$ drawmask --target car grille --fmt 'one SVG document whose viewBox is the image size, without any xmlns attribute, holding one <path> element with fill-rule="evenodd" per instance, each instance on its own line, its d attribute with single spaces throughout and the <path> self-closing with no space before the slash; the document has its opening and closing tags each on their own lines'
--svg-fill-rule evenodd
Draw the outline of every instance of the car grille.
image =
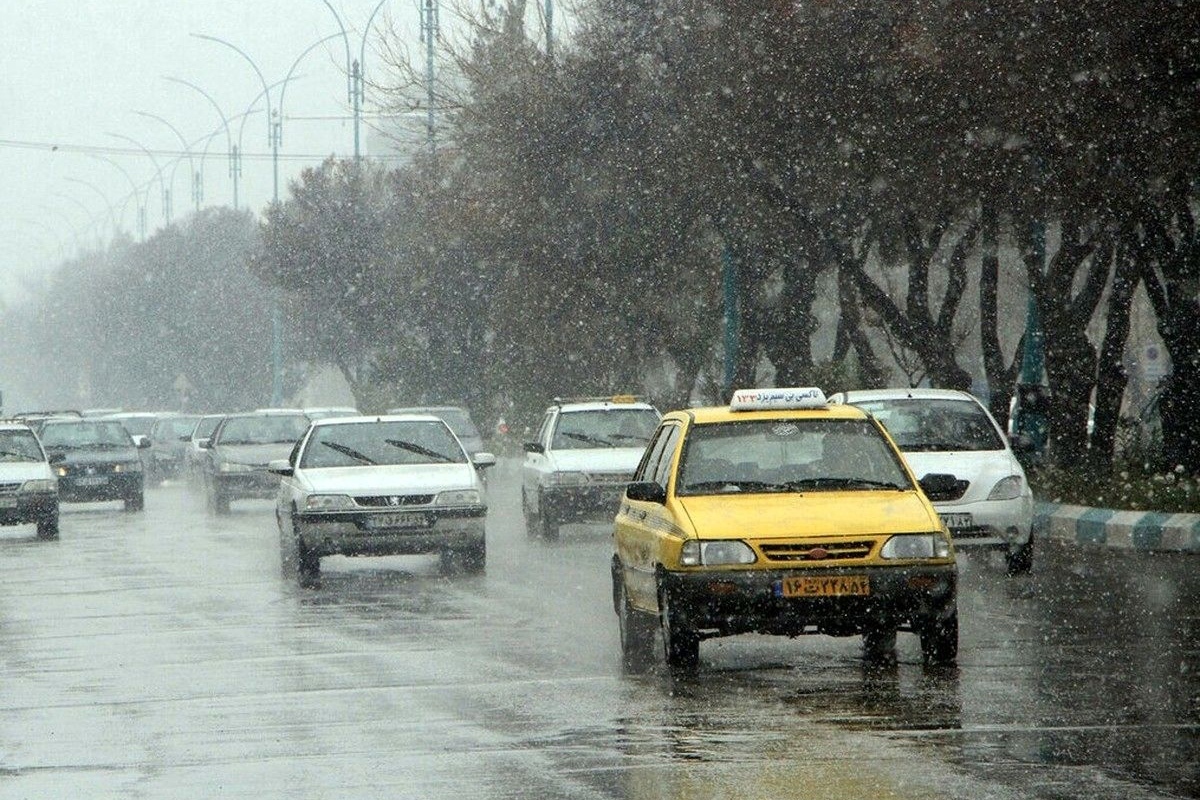
<svg viewBox="0 0 1200 800">
<path fill-rule="evenodd" d="M 758 543 L 759 549 L 768 560 L 788 563 L 817 561 L 824 562 L 843 560 L 862 559 L 868 557 L 874 545 L 873 540 L 852 542 L 832 542 Z"/>
<path fill-rule="evenodd" d="M 0 494 L 12 494 L 17 493 L 22 485 L 19 481 L 14 483 L 0 483 Z"/>
<path fill-rule="evenodd" d="M 627 484 L 632 481 L 633 475 L 631 472 L 593 472 L 588 474 L 589 479 L 592 483 L 622 485 Z"/>
<path fill-rule="evenodd" d="M 418 495 L 385 495 L 356 497 L 355 501 L 359 506 L 368 507 L 380 507 L 385 508 L 428 505 L 433 502 L 434 494 L 420 494 Z"/>
<path fill-rule="evenodd" d="M 70 477 L 92 475 L 105 475 L 116 472 L 116 465 L 109 463 L 94 463 L 85 465 L 71 465 L 66 467 L 66 474 Z"/>
</svg>

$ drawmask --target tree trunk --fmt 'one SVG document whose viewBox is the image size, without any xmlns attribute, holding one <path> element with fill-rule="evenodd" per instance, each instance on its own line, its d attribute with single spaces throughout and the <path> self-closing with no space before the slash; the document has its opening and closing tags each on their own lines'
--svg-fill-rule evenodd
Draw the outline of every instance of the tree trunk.
<svg viewBox="0 0 1200 800">
<path fill-rule="evenodd" d="M 1126 230 L 1122 245 L 1117 255 L 1112 287 L 1109 295 L 1105 333 L 1102 345 L 1096 387 L 1094 427 L 1090 440 L 1089 457 L 1093 469 L 1103 473 L 1110 472 L 1113 466 L 1117 431 L 1122 400 L 1129 379 L 1124 364 L 1124 353 L 1130 330 L 1130 312 L 1133 295 L 1139 282 L 1140 268 L 1131 246 L 1132 232 Z"/>
</svg>

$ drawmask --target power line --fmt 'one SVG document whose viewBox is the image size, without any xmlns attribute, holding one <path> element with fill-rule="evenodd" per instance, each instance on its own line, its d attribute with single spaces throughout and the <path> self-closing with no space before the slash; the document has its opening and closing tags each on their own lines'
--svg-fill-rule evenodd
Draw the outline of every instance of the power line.
<svg viewBox="0 0 1200 800">
<path fill-rule="evenodd" d="M 0 139 L 0 148 L 33 150 L 82 154 L 125 155 L 143 157 L 148 153 L 169 158 L 183 158 L 187 156 L 187 152 L 180 150 L 164 150 L 150 149 L 145 151 L 136 149 L 116 146 L 45 142 L 18 140 Z M 282 160 L 319 162 L 336 155 L 335 153 L 313 154 L 286 154 L 280 153 L 278 157 Z M 248 153 L 239 153 L 240 157 L 255 160 L 271 160 L 274 156 L 270 153 Z"/>
</svg>

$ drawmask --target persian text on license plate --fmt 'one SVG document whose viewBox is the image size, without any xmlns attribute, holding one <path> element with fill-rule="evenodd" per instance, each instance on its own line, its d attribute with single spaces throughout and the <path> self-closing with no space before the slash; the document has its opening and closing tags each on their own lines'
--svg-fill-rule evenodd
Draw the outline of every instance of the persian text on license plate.
<svg viewBox="0 0 1200 800">
<path fill-rule="evenodd" d="M 825 576 L 817 577 L 809 576 L 784 578 L 776 586 L 776 593 L 784 597 L 824 597 L 847 596 L 864 596 L 870 594 L 870 581 L 868 576 L 844 575 L 846 576 Z"/>
<path fill-rule="evenodd" d="M 972 525 L 972 515 L 969 513 L 947 513 L 940 516 L 947 528 L 952 530 L 970 528 Z"/>
<path fill-rule="evenodd" d="M 80 477 L 75 480 L 76 484 L 82 486 L 92 486 L 103 485 L 108 482 L 108 477 L 101 475 L 93 475 Z"/>
<path fill-rule="evenodd" d="M 386 513 L 367 516 L 364 523 L 366 527 L 374 529 L 379 528 L 421 528 L 429 526 L 429 519 L 427 515 L 420 513 Z"/>
</svg>

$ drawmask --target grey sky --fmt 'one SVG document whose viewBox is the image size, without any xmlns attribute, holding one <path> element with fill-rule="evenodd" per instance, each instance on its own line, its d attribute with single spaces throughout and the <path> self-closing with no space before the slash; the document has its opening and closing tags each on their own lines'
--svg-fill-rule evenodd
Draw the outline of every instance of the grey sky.
<svg viewBox="0 0 1200 800">
<path fill-rule="evenodd" d="M 221 127 L 219 115 L 198 92 L 163 78 L 170 75 L 196 84 L 209 93 L 229 118 L 242 114 L 261 91 L 261 83 L 247 62 L 226 46 L 192 37 L 195 32 L 227 39 L 253 58 L 270 84 L 283 78 L 302 51 L 323 37 L 340 32 L 333 13 L 319 0 L 2 0 L 0 40 L 0 293 L 8 300 L 79 246 L 90 247 L 112 235 L 109 202 L 125 231 L 136 235 L 136 207 L 129 181 L 116 167 L 78 149 L 105 148 L 139 185 L 156 177 L 151 158 L 111 132 L 136 139 L 153 153 L 169 183 L 174 172 L 172 203 L 176 220 L 193 209 L 188 163 L 173 164 L 182 149 L 175 134 L 162 122 L 135 114 L 139 110 L 166 118 L 191 143 Z M 346 94 L 345 49 L 340 37 L 314 50 L 301 62 L 286 92 L 280 167 L 281 197 L 289 179 L 330 153 L 348 157 L 353 152 L 353 131 Z M 240 204 L 261 212 L 272 191 L 266 115 L 261 105 L 258 113 L 245 121 Z M 224 132 L 212 139 L 204 165 L 204 205 L 232 204 Z M 418 16 L 415 0 L 386 0 L 373 27 L 391 23 L 417 46 Z M 345 25 L 356 58 L 366 20 L 380 0 L 330 0 Z M 164 223 L 157 181 L 149 191 L 146 216 L 148 234 Z M 373 35 L 367 39 L 367 78 L 380 78 L 383 68 Z M 368 128 L 363 128 L 364 151 L 369 151 Z M 378 110 L 368 93 L 367 114 Z M 240 121 L 230 121 L 236 139 Z"/>
</svg>

